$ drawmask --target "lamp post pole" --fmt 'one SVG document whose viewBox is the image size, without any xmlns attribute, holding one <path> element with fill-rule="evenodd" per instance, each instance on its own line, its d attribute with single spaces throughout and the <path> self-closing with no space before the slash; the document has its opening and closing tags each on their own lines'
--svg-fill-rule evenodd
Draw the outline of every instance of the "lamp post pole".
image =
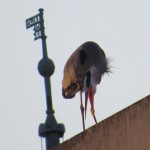
<svg viewBox="0 0 150 150">
<path fill-rule="evenodd" d="M 47 115 L 45 123 L 41 123 L 39 126 L 39 136 L 44 137 L 45 137 L 46 145 L 46 150 L 48 150 L 52 147 L 58 144 L 59 144 L 59 138 L 64 136 L 65 128 L 63 124 L 58 124 L 54 116 L 54 112 L 52 104 L 51 87 L 50 77 L 54 72 L 55 68 L 54 64 L 52 60 L 48 58 L 46 40 L 45 29 L 44 24 L 43 13 L 43 9 L 39 9 L 39 14 L 36 15 L 26 20 L 26 27 L 27 29 L 33 26 L 34 26 L 34 28 L 35 34 L 34 32 L 35 37 L 34 40 L 41 38 L 42 42 L 43 58 L 39 61 L 38 66 L 38 70 L 40 74 L 40 75 L 44 77 L 45 88 L 46 96 L 46 100 L 47 108 L 46 113 Z"/>
</svg>

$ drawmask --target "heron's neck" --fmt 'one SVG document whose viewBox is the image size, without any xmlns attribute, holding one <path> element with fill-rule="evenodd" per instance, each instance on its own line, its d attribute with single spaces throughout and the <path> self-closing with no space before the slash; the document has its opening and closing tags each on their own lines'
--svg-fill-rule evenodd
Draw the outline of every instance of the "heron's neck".
<svg viewBox="0 0 150 150">
<path fill-rule="evenodd" d="M 92 75 L 91 70 L 89 70 L 86 74 L 84 80 L 83 87 L 83 91 L 86 92 L 87 92 L 90 87 L 91 86 L 92 86 L 93 94 L 95 94 L 96 90 L 96 85 L 97 85 L 95 81 L 93 76 Z"/>
</svg>

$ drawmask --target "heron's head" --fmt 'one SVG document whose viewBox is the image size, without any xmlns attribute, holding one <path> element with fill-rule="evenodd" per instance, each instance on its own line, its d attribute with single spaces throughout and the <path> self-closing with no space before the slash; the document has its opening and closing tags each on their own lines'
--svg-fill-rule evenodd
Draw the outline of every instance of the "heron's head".
<svg viewBox="0 0 150 150">
<path fill-rule="evenodd" d="M 71 98 L 75 97 L 75 95 L 81 88 L 80 84 L 81 85 L 82 84 L 77 83 L 73 83 L 68 87 L 66 89 L 62 88 L 62 96 L 67 99 L 71 99 Z"/>
<path fill-rule="evenodd" d="M 74 97 L 75 95 L 76 94 L 73 95 L 69 93 L 71 92 L 65 91 L 63 88 L 62 90 L 62 96 L 66 99 L 70 99 Z"/>
</svg>

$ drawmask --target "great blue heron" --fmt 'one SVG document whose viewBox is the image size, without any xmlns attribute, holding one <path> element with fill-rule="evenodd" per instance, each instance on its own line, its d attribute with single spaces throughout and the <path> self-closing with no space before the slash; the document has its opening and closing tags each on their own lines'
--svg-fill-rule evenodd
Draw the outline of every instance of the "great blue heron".
<svg viewBox="0 0 150 150">
<path fill-rule="evenodd" d="M 91 105 L 91 112 L 93 117 L 95 121 L 96 124 L 97 122 L 94 111 L 94 95 L 96 92 L 96 87 L 100 82 L 103 74 L 108 73 L 109 69 L 108 64 L 108 60 L 106 57 L 104 52 L 100 46 L 94 42 L 90 41 L 84 43 L 79 47 L 74 52 L 70 57 L 66 63 L 64 69 L 64 74 L 62 82 L 62 94 L 64 98 L 69 99 L 73 98 L 78 91 L 80 91 L 81 107 L 80 105 L 81 110 L 83 126 L 83 130 L 85 130 L 84 114 L 86 118 L 86 114 L 87 104 L 88 99 L 88 97 Z M 85 92 L 85 109 L 84 109 L 82 101 L 82 93 Z"/>
</svg>

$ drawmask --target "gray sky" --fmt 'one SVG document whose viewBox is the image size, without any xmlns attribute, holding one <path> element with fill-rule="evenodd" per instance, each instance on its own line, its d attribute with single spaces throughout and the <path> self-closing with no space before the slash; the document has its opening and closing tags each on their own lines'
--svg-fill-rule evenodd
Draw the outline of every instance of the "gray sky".
<svg viewBox="0 0 150 150">
<path fill-rule="evenodd" d="M 111 63 L 113 73 L 108 76 L 104 76 L 101 83 L 97 88 L 97 92 L 95 96 L 95 111 L 98 122 L 99 122 L 126 107 L 144 97 L 150 93 L 150 44 L 150 1 L 146 0 L 130 0 L 122 1 L 116 0 L 112 1 L 108 0 L 103 1 L 97 0 L 77 0 L 73 1 L 67 0 L 60 1 L 56 0 L 43 1 L 31 0 L 22 1 L 16 0 L 10 1 L 6 0 L 0 3 L 0 16 L 1 20 L 0 29 L 1 34 L 0 39 L 1 43 L 0 48 L 1 53 L 0 58 L 1 77 L 0 78 L 0 116 L 1 120 L 0 129 L 0 147 L 4 150 L 13 149 L 18 150 L 41 149 L 40 142 L 38 135 L 38 127 L 40 123 L 45 122 L 45 117 L 46 105 L 44 83 L 43 79 L 39 74 L 37 70 L 37 65 L 42 56 L 41 40 L 34 41 L 33 32 L 33 28 L 26 30 L 25 24 L 24 20 L 37 14 L 39 8 L 44 8 L 44 15 L 47 39 L 48 53 L 50 58 L 54 61 L 56 69 L 51 79 L 52 83 L 52 90 L 53 104 L 55 111 L 55 116 L 59 124 L 64 122 L 66 129 L 64 141 L 82 131 L 82 125 L 80 109 L 79 93 L 74 99 L 68 100 L 63 99 L 61 92 L 61 84 L 63 73 L 63 67 L 68 58 L 77 47 L 84 42 L 91 40 L 97 42 L 104 50 L 107 56 L 113 59 Z M 90 107 L 88 107 L 86 123 L 86 128 L 95 124 L 90 112 Z M 45 145 L 44 139 L 43 144 Z"/>
</svg>

